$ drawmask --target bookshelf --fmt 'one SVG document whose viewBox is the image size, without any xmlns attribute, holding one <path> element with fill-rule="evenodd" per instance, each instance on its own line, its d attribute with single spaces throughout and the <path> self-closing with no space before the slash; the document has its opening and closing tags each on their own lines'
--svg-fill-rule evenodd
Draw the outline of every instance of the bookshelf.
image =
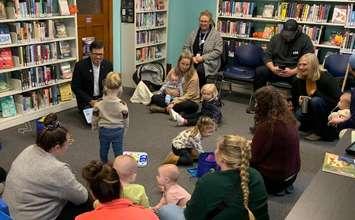
<svg viewBox="0 0 355 220">
<path fill-rule="evenodd" d="M 273 35 L 280 32 L 283 24 L 287 19 L 292 18 L 296 19 L 301 27 L 303 32 L 309 36 L 314 44 L 319 57 L 321 61 L 328 50 L 344 53 L 351 53 L 355 51 L 355 1 L 327 0 L 320 1 L 310 0 L 281 1 L 259 1 L 217 0 L 217 14 L 216 19 L 217 29 L 221 34 L 225 41 L 238 45 L 252 42 L 260 44 L 263 48 Z"/>
<path fill-rule="evenodd" d="M 38 118 L 47 115 L 48 113 L 62 111 L 76 106 L 76 101 L 72 94 L 70 87 L 72 72 L 78 56 L 77 21 L 75 13 L 71 14 L 70 9 L 76 6 L 76 0 L 48 0 L 44 1 L 30 0 L 9 0 L 3 2 L 6 12 L 0 12 L 0 111 L 0 130 L 6 129 Z"/>
<path fill-rule="evenodd" d="M 133 17 L 134 15 L 133 23 L 122 23 L 121 26 L 122 33 L 121 38 L 121 48 L 123 56 L 121 57 L 124 86 L 131 87 L 136 87 L 132 79 L 132 75 L 139 66 L 147 63 L 156 62 L 162 63 L 164 67 L 166 66 L 167 52 L 168 14 L 168 8 L 169 0 L 134 0 L 134 10 Z"/>
</svg>

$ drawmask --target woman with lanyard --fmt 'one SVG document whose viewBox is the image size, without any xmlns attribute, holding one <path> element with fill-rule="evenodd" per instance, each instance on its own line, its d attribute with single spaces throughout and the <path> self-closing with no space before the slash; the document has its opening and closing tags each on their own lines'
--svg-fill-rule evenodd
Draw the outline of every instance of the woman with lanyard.
<svg viewBox="0 0 355 220">
<path fill-rule="evenodd" d="M 183 49 L 188 50 L 193 54 L 193 61 L 199 77 L 199 83 L 200 89 L 206 82 L 206 76 L 211 75 L 215 75 L 218 71 L 222 62 L 220 57 L 223 51 L 223 41 L 218 31 L 217 32 L 214 28 L 212 13 L 206 10 L 200 13 L 199 20 L 199 28 L 193 31 L 188 38 L 184 44 Z"/>
</svg>

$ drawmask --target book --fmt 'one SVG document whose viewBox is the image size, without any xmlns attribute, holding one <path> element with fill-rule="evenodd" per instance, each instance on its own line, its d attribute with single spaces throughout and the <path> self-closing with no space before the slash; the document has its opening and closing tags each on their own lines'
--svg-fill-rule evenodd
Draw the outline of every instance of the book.
<svg viewBox="0 0 355 220">
<path fill-rule="evenodd" d="M 350 160 L 354 161 L 353 159 L 345 156 L 341 156 L 334 154 L 333 154 L 326 152 L 325 155 L 322 170 L 323 171 L 336 174 L 339 175 L 347 176 L 348 177 L 355 178 L 355 166 L 353 162 L 349 162 Z"/>
<path fill-rule="evenodd" d="M 7 17 L 5 4 L 5 0 L 0 0 L 0 19 L 6 19 Z"/>
<path fill-rule="evenodd" d="M 68 79 L 72 78 L 72 71 L 70 63 L 67 62 L 65 63 L 60 64 L 60 68 L 62 77 L 64 79 Z"/>
<path fill-rule="evenodd" d="M 55 37 L 58 38 L 63 38 L 68 36 L 67 33 L 65 24 L 61 22 L 56 22 L 55 25 L 56 34 Z"/>
<path fill-rule="evenodd" d="M 274 26 L 272 25 L 266 25 L 263 32 L 262 38 L 266 39 L 270 39 L 274 34 Z"/>
<path fill-rule="evenodd" d="M 84 109 L 83 112 L 86 120 L 88 124 L 91 124 L 92 120 L 93 110 L 93 108 L 86 108 L 88 109 Z"/>
<path fill-rule="evenodd" d="M 262 17 L 267 18 L 271 18 L 273 17 L 274 9 L 274 5 L 270 4 L 269 5 L 265 5 L 264 8 L 263 12 Z"/>
<path fill-rule="evenodd" d="M 70 15 L 69 7 L 68 5 L 68 1 L 66 0 L 58 0 L 59 9 L 60 13 L 60 15 Z"/>
<path fill-rule="evenodd" d="M 59 45 L 60 58 L 66 58 L 71 57 L 71 47 L 68 41 L 61 41 L 60 40 Z"/>
<path fill-rule="evenodd" d="M 0 69 L 3 69 L 10 68 L 14 67 L 14 65 L 12 57 L 12 52 L 10 48 L 1 48 L 0 51 Z"/>
<path fill-rule="evenodd" d="M 8 85 L 6 74 L 0 74 L 0 92 L 2 92 L 10 90 L 9 83 Z"/>
<path fill-rule="evenodd" d="M 16 116 L 16 108 L 13 96 L 8 96 L 0 98 L 0 106 L 2 114 L 2 117 L 11 117 Z"/>
<path fill-rule="evenodd" d="M 338 23 L 345 24 L 347 16 L 347 6 L 345 5 L 335 5 L 334 7 L 332 19 L 332 23 Z"/>
<path fill-rule="evenodd" d="M 0 45 L 7 44 L 11 44 L 12 42 L 10 32 L 8 25 L 4 24 L 0 24 Z"/>
<path fill-rule="evenodd" d="M 70 83 L 66 83 L 64 84 L 60 84 L 59 87 L 60 100 L 63 102 L 63 101 L 67 101 L 72 100 L 73 97 Z"/>
</svg>

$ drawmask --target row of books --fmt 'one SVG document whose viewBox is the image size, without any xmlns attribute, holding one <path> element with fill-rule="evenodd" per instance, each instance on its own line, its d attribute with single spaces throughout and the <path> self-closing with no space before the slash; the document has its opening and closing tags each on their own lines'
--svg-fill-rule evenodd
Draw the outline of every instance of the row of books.
<svg viewBox="0 0 355 220">
<path fill-rule="evenodd" d="M 0 0 L 0 19 L 15 19 L 19 18 L 38 17 L 43 17 L 55 15 L 70 15 L 69 6 L 67 0 Z"/>
<path fill-rule="evenodd" d="M 349 4 L 348 7 L 347 21 L 347 25 L 350 26 L 355 26 L 355 7 L 354 7 L 355 5 L 353 4 Z"/>
<path fill-rule="evenodd" d="M 150 30 L 148 31 L 141 31 L 137 32 L 136 39 L 136 44 L 141 44 L 154 43 L 158 43 L 163 42 L 164 38 L 164 34 L 166 33 L 161 30 Z"/>
<path fill-rule="evenodd" d="M 323 27 L 317 26 L 313 26 L 303 25 L 302 28 L 302 32 L 308 35 L 312 41 L 314 43 L 315 43 L 319 44 L 322 33 L 322 31 Z"/>
<path fill-rule="evenodd" d="M 301 3 L 293 2 L 282 2 L 279 6 L 276 15 L 279 19 L 293 18 L 297 19 L 301 21 L 318 22 L 327 22 L 329 17 L 330 11 L 332 6 L 329 4 L 313 4 L 313 5 Z M 337 16 L 337 9 L 344 8 L 344 6 L 346 11 L 346 5 L 340 5 L 338 6 L 334 6 L 334 9 L 332 22 L 341 23 L 342 23 Z M 346 17 L 346 13 L 345 11 L 345 15 Z M 343 22 L 345 23 L 345 19 Z"/>
<path fill-rule="evenodd" d="M 166 6 L 166 0 L 137 0 L 136 3 L 135 8 L 138 10 L 164 10 Z"/>
<path fill-rule="evenodd" d="M 33 68 L 17 71 L 11 72 L 11 79 L 9 80 L 21 80 L 17 83 L 21 85 L 21 89 L 25 89 L 34 88 L 41 86 L 53 84 L 54 83 L 61 79 L 71 79 L 72 75 L 72 71 L 71 68 L 70 63 L 62 63 L 64 64 L 48 66 L 44 66 Z"/>
<path fill-rule="evenodd" d="M 20 94 L 12 96 L 0 97 L 0 109 L 2 117 L 12 117 L 17 115 L 15 114 L 21 114 L 26 112 L 39 110 L 43 108 L 49 107 L 52 105 L 56 105 L 64 101 L 70 101 L 73 97 L 70 85 L 68 82 L 67 84 L 55 85 L 45 88 L 34 91 L 27 92 Z"/>
<path fill-rule="evenodd" d="M 55 42 L 47 44 L 31 45 L 13 48 L 0 48 L 0 69 L 4 69 L 11 68 L 15 66 L 19 67 L 20 66 L 25 66 L 45 63 L 48 62 L 59 59 L 68 58 L 72 57 L 71 47 L 70 42 L 66 41 L 62 41 L 58 42 Z"/>
<path fill-rule="evenodd" d="M 245 2 L 227 1 L 223 0 L 225 1 L 220 0 L 219 4 L 219 8 L 218 10 L 220 15 L 225 16 L 245 16 L 250 17 L 255 15 L 256 11 L 256 2 Z"/>
<path fill-rule="evenodd" d="M 136 26 L 137 28 L 141 28 L 148 27 L 146 28 L 153 27 L 165 26 L 165 21 L 166 13 L 160 12 L 154 13 L 156 12 L 150 12 L 152 13 L 148 13 L 136 14 Z"/>
<path fill-rule="evenodd" d="M 347 32 L 345 34 L 344 40 L 342 46 L 343 49 L 348 52 L 354 52 L 355 50 L 355 33 Z"/>
<path fill-rule="evenodd" d="M 163 57 L 163 47 L 158 45 L 159 46 L 146 47 L 137 49 L 136 52 L 136 62 L 144 62 L 149 60 L 158 59 Z"/>
<path fill-rule="evenodd" d="M 53 20 L 46 20 L 48 21 L 18 22 L 11 23 L 5 24 L 0 24 L 0 44 L 4 45 L 14 43 L 14 44 L 19 43 L 23 43 L 38 42 L 44 40 L 52 40 L 56 38 L 63 38 L 68 36 L 66 29 L 65 24 L 61 22 L 55 22 L 55 24 Z"/>
<path fill-rule="evenodd" d="M 252 22 L 237 21 L 223 20 L 218 20 L 217 25 L 217 30 L 222 33 L 227 33 L 225 34 L 233 35 L 241 37 L 247 37 L 251 36 L 253 24 Z"/>
</svg>

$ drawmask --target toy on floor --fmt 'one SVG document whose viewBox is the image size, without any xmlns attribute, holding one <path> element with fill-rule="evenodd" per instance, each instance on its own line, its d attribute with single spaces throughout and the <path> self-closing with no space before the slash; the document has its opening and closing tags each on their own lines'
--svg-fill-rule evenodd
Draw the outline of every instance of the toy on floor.
<svg viewBox="0 0 355 220">
<path fill-rule="evenodd" d="M 148 162 L 148 154 L 145 152 L 140 152 L 128 151 L 124 151 L 123 154 L 125 155 L 129 155 L 133 157 L 137 162 L 138 167 L 143 167 L 147 166 Z"/>
</svg>

